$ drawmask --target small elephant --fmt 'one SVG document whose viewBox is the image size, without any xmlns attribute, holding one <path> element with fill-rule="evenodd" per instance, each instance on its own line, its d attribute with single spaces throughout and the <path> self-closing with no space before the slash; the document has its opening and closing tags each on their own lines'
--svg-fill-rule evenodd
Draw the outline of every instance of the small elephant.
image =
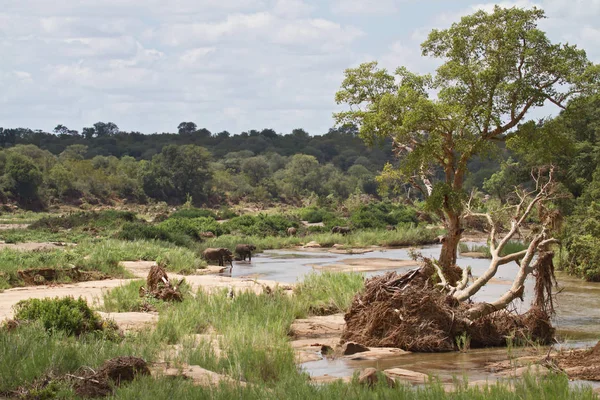
<svg viewBox="0 0 600 400">
<path fill-rule="evenodd" d="M 232 269 L 233 266 L 232 261 L 233 261 L 232 252 L 225 248 L 208 248 L 203 251 L 202 255 L 204 259 L 208 262 L 209 261 L 218 261 L 218 266 L 224 266 L 224 262 L 229 262 Z"/>
<path fill-rule="evenodd" d="M 198 235 L 202 238 L 214 238 L 215 236 L 216 235 L 212 232 L 208 231 L 206 232 L 202 232 Z"/>
<path fill-rule="evenodd" d="M 386 228 L 386 230 L 391 231 L 395 231 L 397 230 L 396 226 L 391 225 L 387 225 Z"/>
<path fill-rule="evenodd" d="M 339 233 L 344 235 L 349 233 L 351 232 L 351 228 L 348 227 L 334 226 L 331 231 L 333 233 Z"/>
<path fill-rule="evenodd" d="M 297 232 L 297 229 L 295 227 L 291 227 L 287 229 L 287 232 L 288 236 L 295 236 Z"/>
<path fill-rule="evenodd" d="M 252 251 L 256 250 L 256 246 L 249 244 L 238 244 L 235 249 L 235 253 L 237 253 L 241 259 L 245 261 L 247 256 L 248 257 L 248 261 L 251 262 L 252 252 Z"/>
</svg>

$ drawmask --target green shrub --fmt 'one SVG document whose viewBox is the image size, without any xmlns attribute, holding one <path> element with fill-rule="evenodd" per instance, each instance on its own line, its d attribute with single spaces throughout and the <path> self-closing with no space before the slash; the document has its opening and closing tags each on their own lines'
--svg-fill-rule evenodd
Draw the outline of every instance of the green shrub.
<svg viewBox="0 0 600 400">
<path fill-rule="evenodd" d="M 300 218 L 310 223 L 315 223 L 324 222 L 324 220 L 334 218 L 333 213 L 323 209 L 315 207 L 308 207 L 300 210 Z"/>
<path fill-rule="evenodd" d="M 231 233 L 247 235 L 266 236 L 271 236 L 286 235 L 287 229 L 291 227 L 299 227 L 299 221 L 289 216 L 278 214 L 264 215 L 266 214 L 260 214 L 256 216 L 246 215 L 233 218 L 222 225 L 222 229 L 227 233 Z"/>
<path fill-rule="evenodd" d="M 182 209 L 175 212 L 170 215 L 168 219 L 177 219 L 184 218 L 182 219 L 203 218 L 210 218 L 217 219 L 217 215 L 213 211 L 205 209 L 193 208 L 185 208 L 187 209 Z"/>
<path fill-rule="evenodd" d="M 192 238 L 184 233 L 178 232 L 172 232 L 160 227 L 160 225 L 152 225 L 140 222 L 125 223 L 121 230 L 117 235 L 119 239 L 131 241 L 140 240 L 158 240 L 173 243 L 180 246 L 189 247 L 193 245 L 193 241 Z"/>
<path fill-rule="evenodd" d="M 103 321 L 98 314 L 92 311 L 85 300 L 81 298 L 75 299 L 72 297 L 59 298 L 31 299 L 21 301 L 15 305 L 15 319 L 19 321 L 41 322 L 47 331 L 53 331 L 57 330 L 62 331 L 69 335 L 79 335 L 90 332 L 103 330 Z"/>
<path fill-rule="evenodd" d="M 583 278 L 592 282 L 600 282 L 600 240 L 598 237 L 588 234 L 584 235 L 577 235 L 570 238 L 566 244 L 568 253 L 567 262 L 560 267 L 572 274 Z"/>
<path fill-rule="evenodd" d="M 418 223 L 416 210 L 402 205 L 396 205 L 386 202 L 380 202 L 361 206 L 350 217 L 353 227 L 361 229 L 379 229 L 384 228 L 388 225 L 396 225 L 400 223 Z"/>
<path fill-rule="evenodd" d="M 161 230 L 175 234 L 184 234 L 194 239 L 199 240 L 201 239 L 200 233 L 209 231 L 218 236 L 224 234 L 223 229 L 219 223 L 212 217 L 199 217 L 197 218 L 185 218 L 169 219 L 157 225 Z"/>
<path fill-rule="evenodd" d="M 79 227 L 114 228 L 119 226 L 126 222 L 132 222 L 137 220 L 135 213 L 127 211 L 108 210 L 99 212 L 80 212 L 67 215 L 45 217 L 40 219 L 29 226 L 29 229 L 45 229 L 49 230 L 70 229 Z"/>
<path fill-rule="evenodd" d="M 222 206 L 217 213 L 217 219 L 220 220 L 225 220 L 237 217 L 239 215 L 233 211 L 233 210 L 226 206 Z"/>
</svg>

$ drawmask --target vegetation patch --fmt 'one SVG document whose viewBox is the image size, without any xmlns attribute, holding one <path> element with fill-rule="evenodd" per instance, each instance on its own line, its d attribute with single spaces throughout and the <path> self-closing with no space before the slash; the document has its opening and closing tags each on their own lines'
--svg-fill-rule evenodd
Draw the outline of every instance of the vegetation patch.
<svg viewBox="0 0 600 400">
<path fill-rule="evenodd" d="M 23 300 L 15 305 L 15 320 L 22 322 L 34 322 L 39 321 L 43 326 L 45 330 L 50 332 L 57 331 L 62 331 L 68 335 L 81 335 L 85 333 L 96 332 L 105 330 L 109 325 L 96 313 L 90 309 L 85 300 L 81 298 L 75 300 L 72 296 L 52 299 L 33 299 Z"/>
</svg>

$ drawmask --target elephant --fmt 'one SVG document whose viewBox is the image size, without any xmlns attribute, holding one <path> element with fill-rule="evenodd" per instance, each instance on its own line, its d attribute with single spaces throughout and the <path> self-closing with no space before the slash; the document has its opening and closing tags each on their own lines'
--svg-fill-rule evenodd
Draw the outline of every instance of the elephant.
<svg viewBox="0 0 600 400">
<path fill-rule="evenodd" d="M 198 235 L 202 238 L 214 238 L 215 236 L 216 235 L 212 232 L 208 231 L 206 232 L 202 232 Z"/>
<path fill-rule="evenodd" d="M 347 227 L 336 226 L 332 228 L 331 232 L 334 233 L 339 233 L 344 235 L 349 233 L 351 232 L 351 228 Z"/>
<path fill-rule="evenodd" d="M 245 261 L 247 256 L 250 263 L 251 262 L 252 252 L 252 251 L 256 250 L 256 246 L 249 244 L 238 244 L 235 249 L 235 253 L 237 253 L 241 259 Z"/>
<path fill-rule="evenodd" d="M 287 234 L 290 236 L 295 236 L 297 232 L 297 229 L 295 227 L 291 227 L 287 229 Z"/>
<path fill-rule="evenodd" d="M 387 225 L 386 228 L 386 230 L 391 231 L 395 231 L 397 230 L 396 226 L 391 225 Z"/>
<path fill-rule="evenodd" d="M 207 248 L 202 252 L 203 258 L 207 261 L 218 261 L 218 266 L 224 266 L 224 262 L 229 262 L 232 269 L 233 266 L 232 261 L 233 261 L 232 252 L 225 248 Z"/>
</svg>

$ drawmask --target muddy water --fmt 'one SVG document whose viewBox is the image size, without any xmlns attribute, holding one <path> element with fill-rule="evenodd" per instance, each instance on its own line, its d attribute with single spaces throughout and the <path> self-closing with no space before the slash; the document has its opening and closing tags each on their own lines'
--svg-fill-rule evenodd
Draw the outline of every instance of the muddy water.
<svg viewBox="0 0 600 400">
<path fill-rule="evenodd" d="M 488 363 L 507 360 L 507 349 L 482 349 L 459 353 L 429 354 L 411 354 L 376 360 L 324 359 L 302 365 L 312 375 L 317 376 L 326 374 L 340 377 L 352 375 L 354 370 L 372 367 L 380 369 L 395 368 L 403 368 L 435 375 L 445 379 L 455 376 L 468 375 L 470 380 L 493 379 L 493 375 L 485 367 Z M 322 250 L 307 251 L 303 250 L 292 251 L 286 250 L 269 251 L 256 255 L 251 262 L 235 262 L 231 275 L 235 277 L 253 277 L 290 283 L 302 280 L 306 274 L 327 270 L 327 265 L 339 265 L 352 259 L 355 266 L 357 260 L 364 259 L 366 263 L 375 258 L 391 260 L 410 260 L 408 249 L 375 249 L 370 252 L 362 254 L 335 254 Z M 554 321 L 562 347 L 580 347 L 595 344 L 600 338 L 600 284 L 587 283 L 559 273 L 557 277 L 562 291 L 557 295 L 556 305 L 557 315 Z M 501 266 L 493 281 L 477 294 L 475 301 L 491 301 L 496 299 L 510 288 L 518 267 L 516 263 Z M 480 276 L 487 268 L 490 260 L 459 257 L 458 264 L 462 267 L 471 266 L 474 277 Z M 534 281 L 530 278 L 526 283 L 524 302 L 518 302 L 513 306 L 518 310 L 524 311 L 529 308 Z M 440 246 L 429 246 L 419 249 L 423 255 L 433 257 L 439 254 Z M 381 274 L 390 270 L 382 269 L 364 273 L 366 277 Z M 403 272 L 415 267 L 404 267 L 392 270 Z"/>
</svg>

